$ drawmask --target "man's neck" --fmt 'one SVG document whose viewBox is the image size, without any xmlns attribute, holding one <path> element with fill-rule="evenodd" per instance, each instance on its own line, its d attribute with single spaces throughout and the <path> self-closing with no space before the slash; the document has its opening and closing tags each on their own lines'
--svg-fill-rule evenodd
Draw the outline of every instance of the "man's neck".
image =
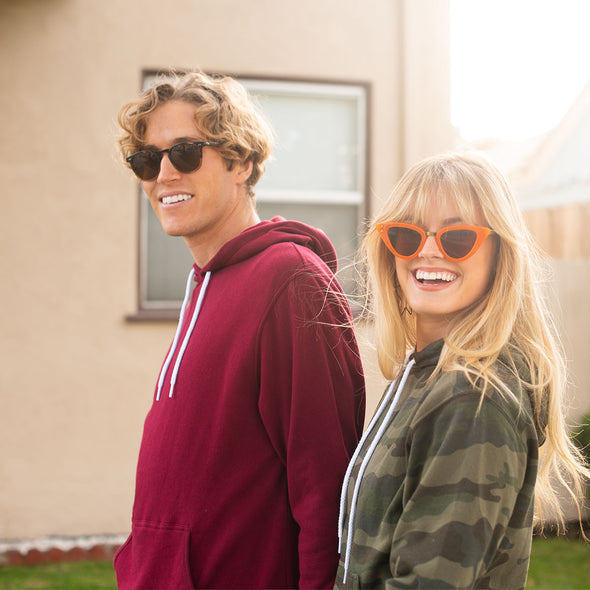
<svg viewBox="0 0 590 590">
<path fill-rule="evenodd" d="M 211 231 L 204 235 L 200 235 L 196 237 L 186 236 L 185 241 L 197 266 L 201 269 L 208 264 L 222 247 L 228 242 L 237 236 L 246 229 L 255 225 L 261 221 L 255 209 L 252 207 L 249 211 L 242 215 L 228 219 L 219 227 L 212 228 Z"/>
</svg>

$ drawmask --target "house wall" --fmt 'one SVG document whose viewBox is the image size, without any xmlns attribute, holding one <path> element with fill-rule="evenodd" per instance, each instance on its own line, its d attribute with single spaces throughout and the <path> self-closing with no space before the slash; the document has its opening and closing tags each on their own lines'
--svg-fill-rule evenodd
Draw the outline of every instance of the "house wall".
<svg viewBox="0 0 590 590">
<path fill-rule="evenodd" d="M 538 244 L 550 257 L 561 260 L 590 260 L 590 233 L 588 229 L 590 225 L 590 202 L 582 202 L 549 208 L 533 209 L 525 211 L 525 219 Z M 587 196 L 590 198 L 590 191 Z"/>
<path fill-rule="evenodd" d="M 549 297 L 566 356 L 569 382 L 568 387 L 568 399 L 566 409 L 568 420 L 573 427 L 580 424 L 583 416 L 590 413 L 590 366 L 587 361 L 588 357 L 590 326 L 590 300 L 584 295 L 590 288 L 590 238 L 588 231 L 590 220 L 590 203 L 586 202 L 560 206 L 561 207 L 527 210 L 524 213 L 527 224 L 540 248 L 550 258 Z"/>
<path fill-rule="evenodd" d="M 537 141 L 533 151 L 510 176 L 517 191 L 528 224 L 538 244 L 552 259 L 552 270 L 550 295 L 567 360 L 568 384 L 565 408 L 568 421 L 574 430 L 590 413 L 590 367 L 588 363 L 590 323 L 590 309 L 585 294 L 590 286 L 590 236 L 588 230 L 590 219 L 590 169 L 588 165 L 588 152 L 590 148 L 590 80 L 557 126 L 545 136 Z M 571 519 L 576 519 L 575 509 L 565 499 L 564 504 Z"/>
<path fill-rule="evenodd" d="M 587 230 L 590 219 L 590 203 L 579 202 L 552 208 L 529 209 L 524 212 L 526 221 L 537 243 L 550 260 L 547 296 L 565 354 L 568 380 L 564 405 L 565 416 L 570 427 L 574 430 L 584 422 L 585 416 L 590 415 L 590 365 L 588 361 L 590 325 L 590 299 L 584 295 L 590 288 L 590 239 Z M 577 521 L 577 509 L 564 490 L 562 507 L 568 520 Z"/>
<path fill-rule="evenodd" d="M 588 363 L 588 351 L 590 328 L 590 299 L 584 295 L 586 286 L 590 287 L 590 258 L 582 259 L 552 260 L 551 265 L 552 278 L 549 293 L 549 299 L 560 335 L 567 362 L 569 380 L 565 408 L 566 417 L 572 428 L 580 425 L 585 414 L 590 413 L 590 363 Z"/>
<path fill-rule="evenodd" d="M 567 363 L 568 381 L 564 403 L 565 416 L 568 424 L 574 430 L 582 424 L 586 415 L 590 414 L 590 365 L 588 361 L 590 325 L 590 300 L 585 294 L 590 286 L 590 258 L 552 259 L 550 269 L 552 274 L 548 294 L 549 300 L 560 336 Z M 564 490 L 562 496 L 562 506 L 566 519 L 575 523 L 578 518 L 577 508 Z M 585 511 L 586 517 L 590 514 L 587 502 Z"/>
<path fill-rule="evenodd" d="M 0 1 L 0 68 L 4 89 L 0 96 L 0 169 L 3 187 L 3 213 L 0 217 L 1 324 L 0 419 L 0 539 L 125 532 L 129 530 L 135 466 L 143 419 L 149 405 L 156 375 L 174 330 L 174 323 L 126 322 L 136 307 L 137 221 L 136 181 L 120 162 L 115 146 L 117 112 L 121 105 L 138 92 L 143 68 L 192 68 L 241 74 L 371 83 L 370 171 L 372 208 L 387 195 L 404 168 L 416 158 L 448 148 L 448 75 L 424 80 L 422 76 L 448 66 L 448 40 L 443 30 L 449 11 L 444 0 L 168 0 L 101 0 L 20 0 L 16 2 Z M 358 327 L 368 373 L 370 414 L 383 386 L 374 362 L 369 328 Z"/>
</svg>

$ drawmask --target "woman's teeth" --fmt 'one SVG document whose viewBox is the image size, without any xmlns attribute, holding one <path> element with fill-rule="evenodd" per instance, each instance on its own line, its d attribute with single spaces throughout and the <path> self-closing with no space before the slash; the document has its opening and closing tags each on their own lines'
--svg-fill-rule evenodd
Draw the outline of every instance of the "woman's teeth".
<svg viewBox="0 0 590 590">
<path fill-rule="evenodd" d="M 449 272 L 430 272 L 421 270 L 417 270 L 415 274 L 417 281 L 436 281 L 451 282 L 457 278 L 456 274 Z"/>
<path fill-rule="evenodd" d="M 177 195 L 167 196 L 162 198 L 162 203 L 165 204 L 170 204 L 177 203 L 177 202 L 189 200 L 194 195 L 186 194 L 179 194 Z"/>
</svg>

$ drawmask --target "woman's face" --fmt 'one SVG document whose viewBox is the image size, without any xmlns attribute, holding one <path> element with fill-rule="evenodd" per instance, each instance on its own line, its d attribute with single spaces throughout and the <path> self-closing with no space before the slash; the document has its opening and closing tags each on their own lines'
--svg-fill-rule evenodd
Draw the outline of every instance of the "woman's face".
<svg viewBox="0 0 590 590">
<path fill-rule="evenodd" d="M 430 343 L 447 335 L 457 314 L 480 299 L 488 289 L 493 271 L 495 254 L 494 240 L 488 237 L 471 257 L 461 262 L 452 261 L 444 257 L 439 248 L 433 235 L 428 237 L 422 250 L 415 258 L 408 260 L 395 256 L 395 267 L 399 283 L 409 307 L 415 315 L 417 331 L 417 347 L 419 351 Z M 469 224 L 470 222 L 462 218 L 456 205 L 449 199 L 444 199 L 433 205 L 427 216 L 423 229 L 429 232 L 434 232 L 451 225 Z M 482 216 L 475 220 L 476 225 L 485 225 Z"/>
</svg>

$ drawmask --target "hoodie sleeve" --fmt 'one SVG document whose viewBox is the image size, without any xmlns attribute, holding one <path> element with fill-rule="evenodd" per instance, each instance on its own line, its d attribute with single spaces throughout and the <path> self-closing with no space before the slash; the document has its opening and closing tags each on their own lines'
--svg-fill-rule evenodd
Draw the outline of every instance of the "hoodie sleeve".
<svg viewBox="0 0 590 590">
<path fill-rule="evenodd" d="M 338 500 L 343 477 L 363 427 L 365 398 L 362 369 L 347 302 L 341 293 L 330 292 L 334 287 L 327 272 L 322 267 L 295 273 L 275 296 L 262 327 L 260 337 L 260 413 L 273 447 L 286 467 L 289 500 L 293 517 L 300 529 L 298 544 L 300 575 L 299 588 L 332 588 L 338 560 L 337 541 Z"/>
</svg>

